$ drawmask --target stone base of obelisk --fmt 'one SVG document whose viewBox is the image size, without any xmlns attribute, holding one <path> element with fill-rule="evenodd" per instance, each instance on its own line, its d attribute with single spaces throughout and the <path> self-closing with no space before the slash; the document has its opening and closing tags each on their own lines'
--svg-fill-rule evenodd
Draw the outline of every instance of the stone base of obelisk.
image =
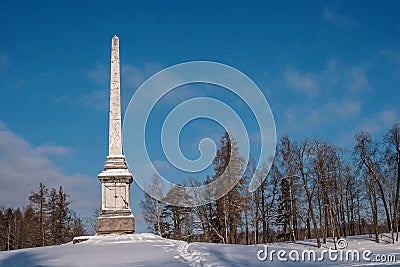
<svg viewBox="0 0 400 267">
<path fill-rule="evenodd" d="M 97 220 L 97 234 L 99 235 L 118 234 L 133 234 L 135 231 L 135 221 L 133 215 L 129 215 L 131 216 L 117 216 L 107 217 L 99 216 Z"/>
</svg>

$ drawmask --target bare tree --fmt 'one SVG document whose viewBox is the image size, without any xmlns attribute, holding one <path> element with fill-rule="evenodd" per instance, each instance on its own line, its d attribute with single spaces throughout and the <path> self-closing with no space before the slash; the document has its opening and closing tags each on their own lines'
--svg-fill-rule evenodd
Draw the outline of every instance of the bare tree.
<svg viewBox="0 0 400 267">
<path fill-rule="evenodd" d="M 143 211 L 144 218 L 148 225 L 149 229 L 157 234 L 163 238 L 164 228 L 161 216 L 163 209 L 164 204 L 161 201 L 154 198 L 146 193 L 145 196 L 145 200 L 140 202 L 140 206 L 142 207 Z M 161 183 L 161 179 L 158 175 L 154 174 L 151 182 L 147 188 L 148 192 L 153 192 L 151 193 L 159 198 L 157 199 L 161 199 L 162 197 L 163 188 Z"/>
<path fill-rule="evenodd" d="M 393 242 L 394 242 L 393 226 L 392 219 L 389 206 L 387 194 L 385 193 L 384 184 L 385 177 L 382 175 L 380 166 L 379 166 L 381 162 L 379 158 L 381 155 L 377 143 L 373 141 L 370 134 L 366 132 L 361 132 L 355 135 L 356 143 L 354 149 L 355 153 L 358 157 L 358 163 L 360 167 L 364 167 L 366 171 L 376 184 L 379 193 L 382 201 L 386 216 L 387 223 L 388 229 L 391 233 Z"/>
<path fill-rule="evenodd" d="M 390 171 L 393 171 L 393 177 L 395 181 L 394 184 L 394 191 L 395 191 L 393 203 L 393 225 L 392 227 L 396 233 L 396 241 L 398 241 L 399 235 L 399 218 L 397 217 L 400 212 L 399 205 L 400 178 L 400 129 L 398 123 L 393 125 L 393 126 L 388 132 L 385 136 L 384 140 L 387 148 L 387 156 L 388 164 L 391 165 Z"/>
<path fill-rule="evenodd" d="M 309 212 L 314 229 L 315 236 L 317 243 L 318 248 L 322 246 L 320 242 L 318 226 L 315 214 L 313 205 L 314 191 L 316 186 L 316 182 L 311 175 L 309 168 L 310 168 L 311 149 L 308 140 L 304 140 L 298 147 L 295 151 L 295 159 L 298 166 L 298 169 L 300 173 L 299 177 L 301 177 L 303 183 L 303 187 L 306 194 L 308 212 Z"/>
</svg>

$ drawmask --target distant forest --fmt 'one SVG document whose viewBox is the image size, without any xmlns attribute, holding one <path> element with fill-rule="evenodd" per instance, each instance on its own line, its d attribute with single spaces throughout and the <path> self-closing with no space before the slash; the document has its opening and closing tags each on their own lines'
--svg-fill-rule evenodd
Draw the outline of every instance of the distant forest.
<svg viewBox="0 0 400 267">
<path fill-rule="evenodd" d="M 48 189 L 44 184 L 40 183 L 38 187 L 37 191 L 32 191 L 29 197 L 29 205 L 23 208 L 10 208 L 0 207 L 0 251 L 62 244 L 71 241 L 73 237 L 85 234 L 85 227 L 82 220 L 70 207 L 69 197 L 61 185 L 57 190 L 54 188 Z"/>
<path fill-rule="evenodd" d="M 393 242 L 398 240 L 400 210 L 399 206 L 400 172 L 400 133 L 399 124 L 394 124 L 380 139 L 374 140 L 370 133 L 362 131 L 354 136 L 354 147 L 347 149 L 342 148 L 317 138 L 297 141 L 287 136 L 281 137 L 278 142 L 275 158 L 269 159 L 273 166 L 269 172 L 265 166 L 254 173 L 254 162 L 245 166 L 243 158 L 236 154 L 238 150 L 235 140 L 231 139 L 227 133 L 221 138 L 217 153 L 213 163 L 215 176 L 207 177 L 203 183 L 193 177 L 186 180 L 185 185 L 196 186 L 214 181 L 225 168 L 230 160 L 236 161 L 237 170 L 229 173 L 231 179 L 239 178 L 240 182 L 226 195 L 212 203 L 191 208 L 185 208 L 167 205 L 146 194 L 145 200 L 140 203 L 149 230 L 163 237 L 184 240 L 190 242 L 199 241 L 220 243 L 247 244 L 315 239 L 318 247 L 330 237 L 338 238 L 354 235 L 368 234 L 378 243 L 380 233 L 389 232 Z M 249 181 L 253 174 L 258 179 L 266 178 L 256 191 L 249 193 L 248 188 Z M 170 197 L 185 198 L 184 192 L 177 187 L 166 194 Z M 154 176 L 152 188 L 156 191 L 158 177 Z M 242 177 L 234 177 L 242 174 L 243 168 L 246 174 Z"/>
</svg>

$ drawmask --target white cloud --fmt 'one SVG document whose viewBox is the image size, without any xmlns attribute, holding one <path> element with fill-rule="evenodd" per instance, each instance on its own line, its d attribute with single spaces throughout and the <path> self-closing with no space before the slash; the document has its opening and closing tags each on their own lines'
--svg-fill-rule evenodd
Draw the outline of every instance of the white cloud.
<svg viewBox="0 0 400 267">
<path fill-rule="evenodd" d="M 58 104 L 63 103 L 68 105 L 77 106 L 96 111 L 103 110 L 108 110 L 109 106 L 109 95 L 108 97 L 109 90 L 105 88 L 103 89 L 98 89 L 90 91 L 86 94 L 82 95 L 78 97 L 73 97 L 62 95 L 64 96 L 57 96 L 52 98 L 53 102 Z"/>
<path fill-rule="evenodd" d="M 310 73 L 300 73 L 299 71 L 289 67 L 284 71 L 283 78 L 287 86 L 288 86 L 298 91 L 306 93 L 313 95 L 317 94 L 320 87 L 318 79 L 318 75 L 308 72 Z"/>
<path fill-rule="evenodd" d="M 349 84 L 349 88 L 354 91 L 361 90 L 367 90 L 371 89 L 371 87 L 368 81 L 367 75 L 365 69 L 360 67 L 355 67 L 350 70 Z"/>
<path fill-rule="evenodd" d="M 121 83 L 122 83 L 132 89 L 135 89 L 149 77 L 162 69 L 161 65 L 149 62 L 146 62 L 140 67 L 129 64 L 121 64 L 120 68 L 121 74 Z M 84 71 L 87 78 L 99 85 L 104 85 L 109 86 L 110 78 L 110 67 L 98 62 L 92 67 L 94 68 Z"/>
<path fill-rule="evenodd" d="M 0 70 L 1 70 L 6 67 L 10 65 L 11 63 L 11 61 L 9 57 L 6 53 L 2 52 L 0 52 Z"/>
<path fill-rule="evenodd" d="M 327 7 L 325 7 L 323 11 L 323 16 L 324 20 L 337 26 L 345 28 L 348 27 L 360 27 L 360 23 L 355 19 L 345 15 L 336 13 L 331 9 Z"/>
<path fill-rule="evenodd" d="M 340 102 L 329 102 L 326 107 L 327 111 L 333 116 L 337 118 L 348 119 L 357 117 L 361 110 L 361 105 L 358 101 L 344 100 Z"/>
<path fill-rule="evenodd" d="M 0 181 L 0 205 L 9 206 L 23 206 L 27 204 L 29 195 L 32 190 L 36 190 L 39 183 L 42 182 L 49 188 L 54 187 L 63 186 L 71 197 L 72 205 L 72 209 L 92 209 L 96 206 L 98 199 L 96 196 L 97 179 L 81 174 L 65 175 L 59 169 L 51 160 L 48 156 L 57 155 L 61 156 L 70 153 L 70 149 L 60 146 L 53 146 L 45 145 L 36 147 L 31 145 L 22 137 L 11 131 L 4 123 L 0 121 L 0 168 L 1 172 Z"/>
<path fill-rule="evenodd" d="M 293 90 L 302 93 L 306 93 L 309 97 L 331 92 L 336 94 L 338 93 L 338 89 L 346 91 L 351 91 L 355 92 L 373 89 L 369 82 L 367 73 L 368 69 L 368 65 L 360 65 L 350 66 L 340 65 L 334 60 L 330 60 L 322 70 L 317 72 L 310 72 L 312 71 L 305 72 L 290 66 L 288 66 L 283 74 L 283 80 L 286 86 Z M 344 91 L 340 91 L 341 94 Z"/>
<path fill-rule="evenodd" d="M 354 125 L 358 124 L 358 120 L 362 109 L 362 105 L 360 101 L 342 98 L 341 100 L 331 99 L 317 104 L 313 103 L 294 103 L 284 109 L 282 116 L 277 122 L 278 136 L 284 134 L 299 134 L 303 136 L 311 137 L 311 138 L 319 135 L 328 129 L 332 131 L 337 131 L 338 129 L 354 121 Z"/>
<path fill-rule="evenodd" d="M 380 113 L 380 116 L 382 120 L 383 120 L 386 125 L 391 125 L 395 123 L 399 123 L 400 121 L 400 116 L 397 112 L 396 110 L 392 109 L 388 110 L 385 110 Z"/>
<path fill-rule="evenodd" d="M 276 109 L 274 113 L 277 117 L 276 123 L 278 131 L 278 136 L 285 134 L 293 135 L 302 138 L 307 137 L 311 138 L 317 136 L 321 137 L 325 136 L 332 139 L 328 141 L 340 144 L 352 145 L 354 133 L 358 130 L 369 130 L 372 132 L 381 131 L 382 127 L 385 128 L 382 118 L 379 120 L 373 116 L 365 116 L 364 112 L 368 112 L 368 101 L 369 101 L 374 89 L 370 82 L 369 73 L 373 73 L 375 65 L 374 61 L 368 60 L 362 64 L 354 65 L 347 65 L 332 58 L 322 67 L 318 70 L 298 69 L 292 66 L 288 66 L 282 75 L 281 81 L 289 90 L 291 97 L 281 96 L 281 103 L 274 103 Z M 303 84 L 311 84 L 309 92 L 302 91 L 297 87 L 289 87 L 287 81 L 288 74 L 290 74 L 299 81 L 311 81 Z M 292 81 L 297 81 L 293 77 Z"/>
<path fill-rule="evenodd" d="M 379 50 L 378 56 L 379 56 L 392 64 L 389 68 L 392 69 L 400 76 L 400 52 L 398 51 L 388 49 L 384 49 L 380 51 Z"/>
<path fill-rule="evenodd" d="M 162 66 L 158 64 L 148 62 L 143 65 L 144 66 L 139 67 L 128 64 L 123 64 L 121 67 L 121 78 L 122 82 L 126 84 L 126 86 L 130 87 L 130 89 L 135 89 L 140 86 L 143 82 L 154 74 L 162 69 Z"/>
<path fill-rule="evenodd" d="M 400 63 L 400 52 L 388 49 L 383 49 L 378 53 L 379 55 L 384 57 L 389 60 L 396 61 L 394 62 Z"/>
<path fill-rule="evenodd" d="M 91 80 L 96 83 L 101 85 L 105 84 L 109 81 L 110 77 L 109 69 L 107 69 L 105 65 L 100 63 L 96 63 L 94 67 L 91 69 L 85 72 L 86 76 Z"/>
<path fill-rule="evenodd" d="M 395 115 L 397 114 L 395 110 L 383 110 L 370 116 L 366 117 L 359 121 L 357 123 L 354 128 L 354 134 L 359 132 L 364 131 L 368 132 L 372 134 L 377 138 L 381 138 L 381 137 L 394 123 L 399 122 L 399 116 Z"/>
<path fill-rule="evenodd" d="M 93 110 L 107 110 L 109 106 L 108 94 L 108 90 L 104 88 L 105 89 L 94 90 L 92 91 L 88 94 L 82 96 L 77 99 L 76 102 L 77 103 L 82 106 Z"/>
<path fill-rule="evenodd" d="M 71 150 L 67 148 L 62 146 L 58 146 L 54 145 L 55 146 L 49 145 L 41 145 L 35 149 L 35 151 L 38 155 L 45 156 L 57 155 L 58 156 L 67 155 L 71 153 Z"/>
</svg>

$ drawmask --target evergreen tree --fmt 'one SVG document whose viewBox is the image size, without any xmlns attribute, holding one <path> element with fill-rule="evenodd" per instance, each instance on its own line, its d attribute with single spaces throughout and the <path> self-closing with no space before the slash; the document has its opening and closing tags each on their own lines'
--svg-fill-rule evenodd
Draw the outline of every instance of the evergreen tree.
<svg viewBox="0 0 400 267">
<path fill-rule="evenodd" d="M 212 217 L 212 221 L 218 233 L 220 239 L 223 235 L 222 243 L 238 243 L 238 231 L 242 224 L 242 213 L 244 202 L 244 198 L 241 194 L 244 183 L 242 175 L 244 172 L 244 159 L 239 155 L 237 143 L 226 131 L 220 141 L 220 146 L 213 161 L 215 174 L 214 179 L 220 179 L 221 182 L 217 190 L 222 190 L 225 192 L 227 189 L 232 188 L 229 192 L 219 199 L 215 201 L 216 208 Z"/>
<path fill-rule="evenodd" d="M 40 183 L 39 187 L 37 192 L 33 191 L 32 191 L 30 196 L 29 197 L 30 204 L 33 208 L 36 214 L 38 214 L 39 222 L 39 230 L 41 243 L 41 247 L 46 245 L 45 235 L 46 236 L 45 232 L 45 228 L 46 206 L 46 199 L 48 195 L 48 190 L 44 184 Z"/>
</svg>

